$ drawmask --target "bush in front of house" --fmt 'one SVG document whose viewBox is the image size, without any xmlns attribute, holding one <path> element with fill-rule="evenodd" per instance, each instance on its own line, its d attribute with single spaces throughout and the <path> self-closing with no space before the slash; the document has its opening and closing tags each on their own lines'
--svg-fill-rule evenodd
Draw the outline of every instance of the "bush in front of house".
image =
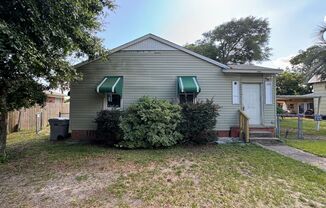
<svg viewBox="0 0 326 208">
<path fill-rule="evenodd" d="M 97 116 L 95 120 L 95 123 L 97 123 L 97 127 L 96 134 L 97 139 L 105 142 L 110 145 L 112 145 L 116 144 L 120 142 L 122 137 L 122 131 L 119 125 L 120 123 L 121 117 L 123 113 L 119 110 L 103 110 L 97 114 Z"/>
<path fill-rule="evenodd" d="M 216 119 L 218 115 L 219 117 L 219 113 L 220 105 L 214 104 L 213 99 L 207 99 L 204 103 L 204 101 L 193 103 L 181 104 L 182 109 L 181 111 L 182 116 L 182 120 L 178 128 L 180 132 L 183 136 L 183 142 L 188 143 L 204 144 L 205 143 L 216 140 L 216 134 L 214 128 L 216 124 Z"/>
<path fill-rule="evenodd" d="M 181 140 L 182 136 L 177 130 L 177 126 L 179 125 L 181 119 L 180 106 L 172 104 L 166 100 L 162 100 L 145 96 L 139 99 L 138 102 L 129 106 L 121 120 L 120 126 L 124 135 L 121 142 L 116 146 L 124 148 L 150 148 L 167 147 L 175 145 Z"/>
</svg>

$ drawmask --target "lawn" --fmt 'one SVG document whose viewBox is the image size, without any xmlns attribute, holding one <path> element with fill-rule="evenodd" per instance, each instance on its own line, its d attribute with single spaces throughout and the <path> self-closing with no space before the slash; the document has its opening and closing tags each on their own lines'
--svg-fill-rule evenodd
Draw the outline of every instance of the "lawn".
<svg viewBox="0 0 326 208">
<path fill-rule="evenodd" d="M 316 121 L 315 121 L 312 119 L 308 119 L 304 118 L 303 121 L 303 131 L 304 135 L 309 136 L 318 136 L 325 137 L 326 139 L 326 122 L 325 120 L 321 121 L 320 126 L 320 131 L 317 131 L 316 128 Z M 295 138 L 298 124 L 298 120 L 297 118 L 293 118 L 285 117 L 284 119 L 280 119 L 280 124 L 282 136 L 284 136 L 284 133 L 286 129 L 289 129 L 289 136 Z"/>
<path fill-rule="evenodd" d="M 177 147 L 168 149 L 150 150 L 122 150 L 92 145 L 85 145 L 62 142 L 52 143 L 48 141 L 48 131 L 36 136 L 31 132 L 14 133 L 9 136 L 8 148 L 9 156 L 8 160 L 0 166 L 0 203 L 2 207 L 326 207 L 326 173 L 316 168 L 282 156 L 253 145 L 218 145 Z"/>
<path fill-rule="evenodd" d="M 312 119 L 303 119 L 303 129 L 304 139 L 296 139 L 298 122 L 297 118 L 283 118 L 280 123 L 281 129 L 281 138 L 284 138 L 286 129 L 289 129 L 288 139 L 285 139 L 286 144 L 288 145 L 319 156 L 326 157 L 326 121 L 321 121 L 320 126 L 320 131 L 316 131 L 316 122 Z"/>
<path fill-rule="evenodd" d="M 302 140 L 292 139 L 288 139 L 287 141 L 286 139 L 286 144 L 288 144 L 288 145 L 311 153 L 322 157 L 326 157 L 326 140 Z"/>
</svg>

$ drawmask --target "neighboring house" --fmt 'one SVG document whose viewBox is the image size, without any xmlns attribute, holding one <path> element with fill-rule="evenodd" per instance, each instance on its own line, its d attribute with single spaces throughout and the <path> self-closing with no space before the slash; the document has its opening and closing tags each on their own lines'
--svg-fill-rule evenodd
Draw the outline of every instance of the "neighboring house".
<svg viewBox="0 0 326 208">
<path fill-rule="evenodd" d="M 277 103 L 278 107 L 282 108 L 286 113 L 295 114 L 310 114 L 314 112 L 314 98 L 319 98 L 314 95 L 307 94 L 305 95 L 277 95 Z"/>
<path fill-rule="evenodd" d="M 313 89 L 313 93 L 311 93 L 303 95 L 277 95 L 277 105 L 283 109 L 285 111 L 289 113 L 298 114 L 296 113 L 305 114 L 317 114 L 326 115 L 326 80 L 321 80 L 319 76 L 313 76 L 307 83 L 311 85 Z"/>
<path fill-rule="evenodd" d="M 151 34 L 149 34 L 113 49 L 108 60 L 97 59 L 80 63 L 75 66 L 83 75 L 83 80 L 70 84 L 70 125 L 73 139 L 91 138 L 95 136 L 94 131 L 96 127 L 94 120 L 98 112 L 104 109 L 118 108 L 125 109 L 144 95 L 168 100 L 174 103 L 194 102 L 213 98 L 214 102 L 221 106 L 220 115 L 217 120 L 216 128 L 219 136 L 229 136 L 231 128 L 239 125 L 239 110 L 243 109 L 250 118 L 251 127 L 266 129 L 274 133 L 276 119 L 275 74 L 282 70 L 249 65 L 225 65 L 193 52 L 173 43 Z"/>
<path fill-rule="evenodd" d="M 44 91 L 44 93 L 45 93 L 47 97 L 46 102 L 46 104 L 51 103 L 59 103 L 61 104 L 65 102 L 65 99 L 67 96 L 61 93 L 50 91 Z"/>
</svg>

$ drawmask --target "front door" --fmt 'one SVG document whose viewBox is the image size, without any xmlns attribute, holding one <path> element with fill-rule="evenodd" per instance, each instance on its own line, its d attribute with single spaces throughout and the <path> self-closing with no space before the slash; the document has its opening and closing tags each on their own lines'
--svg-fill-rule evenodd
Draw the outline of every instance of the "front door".
<svg viewBox="0 0 326 208">
<path fill-rule="evenodd" d="M 256 125 L 260 125 L 261 123 L 261 101 L 260 84 L 242 84 L 242 107 L 243 111 L 247 114 L 250 119 L 249 120 L 249 124 Z"/>
</svg>

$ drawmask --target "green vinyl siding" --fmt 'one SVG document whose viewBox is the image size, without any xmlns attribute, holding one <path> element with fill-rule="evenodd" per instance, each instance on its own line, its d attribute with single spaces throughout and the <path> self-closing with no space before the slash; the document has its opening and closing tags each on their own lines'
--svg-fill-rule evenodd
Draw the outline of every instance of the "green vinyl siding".
<svg viewBox="0 0 326 208">
<path fill-rule="evenodd" d="M 92 130 L 96 128 L 94 119 L 103 106 L 104 95 L 98 93 L 94 90 L 98 86 L 105 76 L 123 76 L 123 83 L 122 106 L 124 110 L 132 103 L 136 102 L 139 98 L 145 95 L 168 100 L 177 104 L 177 76 L 196 76 L 201 89 L 197 97 L 198 100 L 212 99 L 221 106 L 220 115 L 217 120 L 216 130 L 229 130 L 231 126 L 238 125 L 240 104 L 232 104 L 232 81 L 249 82 L 259 82 L 263 88 L 264 76 L 260 74 L 244 75 L 235 74 L 231 75 L 224 74 L 220 68 L 212 64 L 178 50 L 173 51 L 120 51 L 111 55 L 107 61 L 99 60 L 83 66 L 78 69 L 83 75 L 83 80 L 71 84 L 71 102 L 70 106 L 71 130 Z M 275 104 L 271 105 L 263 105 L 262 108 L 264 114 L 262 120 L 264 124 L 269 126 L 275 122 Z"/>
</svg>

